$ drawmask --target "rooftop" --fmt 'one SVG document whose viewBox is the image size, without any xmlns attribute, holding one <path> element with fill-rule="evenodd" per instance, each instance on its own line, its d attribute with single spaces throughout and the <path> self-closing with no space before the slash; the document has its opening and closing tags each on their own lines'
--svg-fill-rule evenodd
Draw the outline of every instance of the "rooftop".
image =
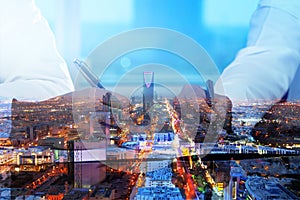
<svg viewBox="0 0 300 200">
<path fill-rule="evenodd" d="M 160 187 L 149 187 L 139 188 L 136 197 L 136 199 L 148 199 L 149 197 L 153 197 L 150 199 L 175 199 L 179 200 L 184 199 L 181 194 L 179 188 L 172 188 L 164 186 Z M 146 198 L 143 198 L 144 197 Z"/>
<path fill-rule="evenodd" d="M 153 180 L 171 180 L 172 174 L 172 172 L 170 168 L 162 168 L 151 172 L 147 172 L 147 177 L 151 178 Z"/>
<path fill-rule="evenodd" d="M 268 179 L 260 177 L 255 176 L 253 177 L 248 177 L 247 181 L 246 182 L 246 187 L 249 192 L 251 196 L 255 197 L 257 200 L 268 199 L 282 199 L 280 200 L 287 199 L 296 199 L 298 198 L 282 186 L 274 179 Z"/>
</svg>

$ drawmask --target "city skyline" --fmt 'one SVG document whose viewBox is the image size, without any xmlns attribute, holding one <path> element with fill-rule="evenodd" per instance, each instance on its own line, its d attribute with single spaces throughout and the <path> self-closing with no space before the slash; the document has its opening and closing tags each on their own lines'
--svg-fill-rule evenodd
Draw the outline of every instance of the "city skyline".
<svg viewBox="0 0 300 200">
<path fill-rule="evenodd" d="M 109 107 L 110 94 L 103 94 L 103 106 L 97 106 L 98 115 L 87 112 L 75 123 L 69 114 L 72 109 L 71 97 L 55 98 L 40 104 L 30 102 L 13 106 L 14 122 L 13 135 L 9 138 L 1 138 L 1 144 L 0 159 L 3 178 L 0 182 L 4 187 L 11 186 L 11 194 L 15 196 L 28 195 L 68 198 L 74 198 L 74 195 L 82 195 L 83 200 L 88 195 L 90 199 L 109 194 L 101 193 L 104 187 L 109 193 L 110 198 L 139 199 L 153 196 L 160 197 L 159 191 L 165 190 L 168 197 L 183 199 L 191 198 L 198 199 L 207 197 L 227 199 L 235 197 L 245 198 L 249 195 L 253 198 L 259 198 L 260 193 L 256 193 L 254 188 L 267 186 L 280 191 L 277 197 L 288 197 L 292 199 L 297 195 L 297 188 L 291 185 L 298 179 L 278 179 L 291 173 L 295 175 L 300 173 L 298 164 L 299 154 L 297 138 L 291 143 L 281 144 L 265 142 L 268 137 L 263 140 L 255 137 L 255 132 L 251 132 L 251 120 L 260 116 L 266 105 L 239 106 L 237 110 L 233 110 L 233 133 L 221 134 L 217 142 L 211 144 L 205 143 L 201 144 L 197 152 L 192 142 L 180 137 L 172 128 L 172 121 L 177 119 L 173 112 L 179 108 L 172 104 L 174 98 L 164 99 L 155 99 L 159 104 L 153 107 L 153 112 L 160 112 L 158 118 L 153 121 L 161 129 L 155 128 L 140 132 L 137 125 L 132 131 L 118 129 L 114 126 L 107 127 L 113 123 L 108 117 L 110 112 L 118 113 L 118 117 L 126 121 L 126 116 L 121 112 L 112 111 Z M 285 124 L 282 128 L 297 122 L 298 118 L 293 118 L 290 109 L 297 113 L 299 108 L 297 103 L 286 104 L 273 108 L 263 122 Z M 94 106 L 86 99 L 81 99 L 76 108 L 87 109 Z M 242 172 L 238 179 L 235 171 L 229 171 L 230 167 L 245 171 L 247 175 Z M 106 185 L 109 180 L 115 182 L 114 186 Z M 275 197 L 271 191 L 263 194 Z M 138 124 L 138 119 L 132 116 L 132 120 Z M 7 189 L 1 189 L 0 193 L 4 195 Z M 290 113 L 280 116 L 276 115 L 284 112 Z M 117 188 L 124 185 L 119 194 Z M 284 185 L 288 185 L 290 192 L 285 189 Z M 105 141 L 104 146 L 100 147 L 101 141 Z M 273 121 L 270 117 L 275 117 L 278 121 Z M 262 186 L 253 185 L 254 181 Z M 132 104 L 140 107 L 138 102 Z M 13 188 L 24 188 L 17 191 Z M 83 128 L 77 130 L 78 125 Z M 104 117 L 101 113 L 107 113 Z M 106 131 L 105 136 L 101 132 Z"/>
</svg>

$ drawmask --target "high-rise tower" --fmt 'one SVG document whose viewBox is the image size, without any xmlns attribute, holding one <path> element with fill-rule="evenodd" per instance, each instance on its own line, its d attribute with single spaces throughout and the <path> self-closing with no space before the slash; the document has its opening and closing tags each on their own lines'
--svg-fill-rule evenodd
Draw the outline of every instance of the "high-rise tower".
<svg viewBox="0 0 300 200">
<path fill-rule="evenodd" d="M 154 85 L 154 72 L 144 72 L 143 75 L 144 80 L 143 91 L 143 111 L 144 113 L 148 112 L 148 110 L 152 107 L 153 103 Z"/>
<path fill-rule="evenodd" d="M 213 106 L 212 105 L 213 102 L 212 102 L 214 98 L 214 90 L 213 81 L 211 80 L 207 80 L 206 83 L 207 90 L 206 91 L 206 99 L 209 106 Z"/>
</svg>

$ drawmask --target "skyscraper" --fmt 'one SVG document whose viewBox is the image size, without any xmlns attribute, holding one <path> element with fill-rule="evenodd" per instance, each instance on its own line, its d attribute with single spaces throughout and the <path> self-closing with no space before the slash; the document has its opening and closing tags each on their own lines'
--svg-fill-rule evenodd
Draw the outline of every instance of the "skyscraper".
<svg viewBox="0 0 300 200">
<path fill-rule="evenodd" d="M 206 98 L 208 99 L 206 99 L 209 106 L 212 106 L 212 101 L 214 98 L 214 90 L 213 81 L 211 80 L 207 80 L 206 83 L 207 90 L 206 91 Z"/>
<path fill-rule="evenodd" d="M 104 94 L 102 99 L 103 101 L 103 106 L 102 111 L 107 112 L 111 112 L 111 98 L 112 94 L 109 92 L 108 91 L 105 95 Z"/>
<path fill-rule="evenodd" d="M 154 72 L 144 72 L 143 75 L 144 80 L 143 91 L 143 112 L 146 113 L 147 113 L 152 106 L 153 104 L 154 85 Z"/>
</svg>

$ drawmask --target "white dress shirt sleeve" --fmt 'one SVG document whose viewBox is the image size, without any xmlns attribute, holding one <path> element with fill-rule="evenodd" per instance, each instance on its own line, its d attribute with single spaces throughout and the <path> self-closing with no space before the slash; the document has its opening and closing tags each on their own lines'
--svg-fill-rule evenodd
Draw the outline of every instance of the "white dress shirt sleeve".
<svg viewBox="0 0 300 200">
<path fill-rule="evenodd" d="M 15 98 L 19 100 L 42 100 L 73 91 L 73 85 L 66 64 L 56 49 L 55 39 L 51 30 L 47 22 L 42 16 L 32 0 L 0 0 L 0 97 Z"/>
<path fill-rule="evenodd" d="M 247 47 L 240 51 L 233 62 L 225 69 L 216 85 L 216 93 L 224 93 L 220 89 L 220 83 L 222 82 L 225 94 L 231 99 L 234 106 L 240 101 L 256 102 L 259 101 L 275 101 L 281 98 L 287 91 L 294 77 L 300 62 L 300 0 L 261 0 L 252 18 L 250 25 L 250 31 L 248 37 Z"/>
</svg>

